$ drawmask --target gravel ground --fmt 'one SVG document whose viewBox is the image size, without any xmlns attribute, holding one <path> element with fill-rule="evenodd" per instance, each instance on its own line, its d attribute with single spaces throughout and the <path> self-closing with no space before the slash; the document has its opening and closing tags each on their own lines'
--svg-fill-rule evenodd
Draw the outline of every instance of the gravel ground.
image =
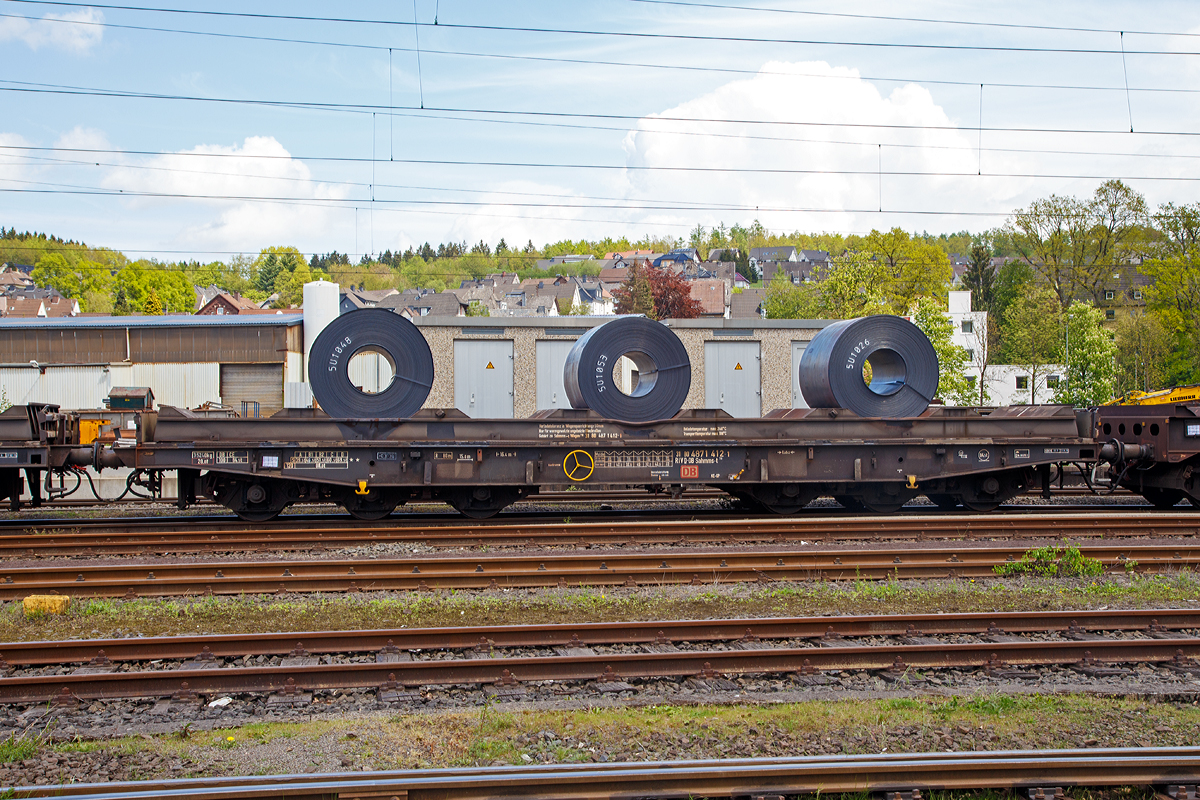
<svg viewBox="0 0 1200 800">
<path fill-rule="evenodd" d="M 1126 679 L 1088 679 L 1068 670 L 1045 669 L 1035 681 L 990 681 L 979 676 L 927 673 L 906 684 L 889 683 L 876 676 L 842 673 L 826 686 L 800 686 L 788 679 L 645 681 L 621 692 L 601 692 L 597 686 L 537 687 L 510 697 L 486 697 L 474 689 L 452 688 L 424 693 L 414 702 L 381 707 L 371 692 L 320 693 L 311 705 L 294 709 L 267 709 L 263 699 L 236 697 L 223 707 L 179 708 L 153 716 L 153 702 L 95 703 L 71 712 L 28 710 L 20 723 L 27 739 L 41 738 L 36 751 L 0 767 L 1 785 L 298 772 L 331 772 L 454 765 L 616 761 L 849 753 L 1078 747 L 1194 745 L 1200 737 L 1200 681 L 1180 681 L 1149 668 Z M 7 715 L 4 725 L 19 721 Z"/>
</svg>

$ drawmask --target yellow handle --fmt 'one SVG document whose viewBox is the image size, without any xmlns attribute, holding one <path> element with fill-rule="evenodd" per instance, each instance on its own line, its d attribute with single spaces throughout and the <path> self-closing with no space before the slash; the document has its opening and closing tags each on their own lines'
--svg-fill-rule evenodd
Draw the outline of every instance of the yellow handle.
<svg viewBox="0 0 1200 800">
<path fill-rule="evenodd" d="M 369 490 L 367 488 L 367 480 L 359 480 L 358 483 L 359 488 L 355 492 L 356 495 L 365 496 L 369 494 Z"/>
</svg>

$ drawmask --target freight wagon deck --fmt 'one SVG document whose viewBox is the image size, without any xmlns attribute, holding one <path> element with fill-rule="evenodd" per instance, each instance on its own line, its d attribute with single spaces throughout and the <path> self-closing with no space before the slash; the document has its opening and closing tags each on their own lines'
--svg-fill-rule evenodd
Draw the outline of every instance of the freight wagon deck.
<svg viewBox="0 0 1200 800">
<path fill-rule="evenodd" d="M 265 520 L 299 501 L 334 501 L 359 518 L 381 518 L 402 503 L 418 500 L 443 500 L 469 516 L 486 517 L 541 489 L 569 485 L 639 485 L 658 490 L 663 487 L 712 486 L 778 513 L 793 513 L 818 496 L 831 495 L 850 508 L 889 513 L 922 493 L 941 506 L 988 510 L 1040 483 L 1048 491 L 1053 465 L 1096 461 L 1091 414 L 1063 406 L 1025 406 L 982 411 L 934 406 L 918 416 L 894 419 L 864 418 L 838 409 L 798 409 L 772 412 L 763 418 L 737 419 L 718 411 L 685 411 L 668 420 L 635 423 L 606 420 L 590 411 L 558 410 L 522 420 L 474 420 L 455 410 L 425 409 L 408 419 L 374 420 L 334 419 L 315 411 L 257 419 L 212 419 L 169 407 L 138 414 L 136 430 L 122 430 L 123 439 L 108 445 L 79 443 L 77 416 L 48 407 L 17 407 L 0 416 L 0 488 L 20 497 L 20 469 L 36 484 L 47 468 L 128 467 L 146 472 L 151 487 L 164 470 L 179 470 L 181 506 L 207 495 L 247 519 Z"/>
</svg>

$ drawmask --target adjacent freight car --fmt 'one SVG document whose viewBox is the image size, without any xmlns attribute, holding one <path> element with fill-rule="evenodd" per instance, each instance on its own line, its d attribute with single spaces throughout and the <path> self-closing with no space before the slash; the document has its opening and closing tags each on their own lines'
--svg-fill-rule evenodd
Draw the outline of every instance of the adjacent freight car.
<svg viewBox="0 0 1200 800">
<path fill-rule="evenodd" d="M 580 338 L 567 362 L 566 386 L 576 409 L 541 412 L 526 420 L 471 419 L 457 409 L 420 409 L 432 380 L 432 362 L 420 332 L 391 312 L 356 312 L 338 319 L 316 338 L 309 361 L 314 391 L 324 410 L 285 411 L 265 419 L 211 418 L 170 407 L 136 413 L 135 424 L 112 443 L 82 445 L 78 413 L 43 405 L 14 407 L 0 416 L 0 495 L 18 507 L 26 479 L 35 505 L 47 490 L 82 477 L 81 469 L 122 467 L 153 493 L 167 470 L 177 472 L 181 507 L 207 496 L 248 520 L 267 520 L 297 502 L 338 502 L 357 518 L 376 519 L 413 500 L 443 501 L 471 517 L 489 517 L 517 500 L 552 486 L 637 485 L 656 491 L 709 485 L 776 514 L 797 512 L 818 496 L 829 495 L 848 508 L 886 514 L 923 494 L 940 507 L 986 511 L 1037 486 L 1049 494 L 1053 475 L 1072 465 L 1101 482 L 1100 465 L 1112 464 L 1112 480 L 1160 504 L 1194 497 L 1191 463 L 1200 455 L 1200 419 L 1189 406 L 1154 415 L 1151 407 L 1107 407 L 1099 413 L 1062 406 L 1021 406 L 987 410 L 927 406 L 937 387 L 937 363 L 927 339 L 900 318 L 874 317 L 829 326 L 812 341 L 799 372 L 805 394 L 835 407 L 773 411 L 762 418 L 740 419 L 714 410 L 679 410 L 690 379 L 690 363 L 668 329 L 647 319 L 619 318 Z M 386 357 L 396 373 L 394 384 L 372 396 L 353 387 L 345 364 L 364 349 Z M 625 355 L 638 367 L 638 383 L 628 393 L 617 386 L 614 364 Z"/>
</svg>

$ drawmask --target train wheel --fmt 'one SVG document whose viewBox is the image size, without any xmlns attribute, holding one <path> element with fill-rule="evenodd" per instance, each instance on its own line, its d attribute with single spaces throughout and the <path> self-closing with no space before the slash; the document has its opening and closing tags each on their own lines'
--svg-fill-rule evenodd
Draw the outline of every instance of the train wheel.
<svg viewBox="0 0 1200 800">
<path fill-rule="evenodd" d="M 296 500 L 294 487 L 288 482 L 273 480 L 265 480 L 258 482 L 233 480 L 218 485 L 214 498 L 219 503 L 232 511 L 245 521 L 261 522 L 273 519 Z"/>
<path fill-rule="evenodd" d="M 952 511 L 958 508 L 962 504 L 957 496 L 948 494 L 930 494 L 926 496 L 931 502 L 941 510 L 946 511 Z"/>
<path fill-rule="evenodd" d="M 787 515 L 796 513 L 801 510 L 816 497 L 816 490 L 799 484 L 783 484 L 781 485 L 766 485 L 755 487 L 753 497 L 756 502 L 770 512 L 781 515 Z"/>
<path fill-rule="evenodd" d="M 1142 496 L 1156 508 L 1161 509 L 1171 509 L 1184 499 L 1185 495 L 1181 490 L 1146 487 L 1141 490 Z"/>
<path fill-rule="evenodd" d="M 399 499 L 393 492 L 387 492 L 377 489 L 372 489 L 365 495 L 359 495 L 350 490 L 343 498 L 342 504 L 350 515 L 360 520 L 379 520 L 391 514 L 399 503 Z"/>
<path fill-rule="evenodd" d="M 480 519 L 490 518 L 521 498 L 520 490 L 507 487 L 477 487 L 473 489 L 456 490 L 446 494 L 441 498 L 461 513 L 471 518 Z"/>
</svg>

